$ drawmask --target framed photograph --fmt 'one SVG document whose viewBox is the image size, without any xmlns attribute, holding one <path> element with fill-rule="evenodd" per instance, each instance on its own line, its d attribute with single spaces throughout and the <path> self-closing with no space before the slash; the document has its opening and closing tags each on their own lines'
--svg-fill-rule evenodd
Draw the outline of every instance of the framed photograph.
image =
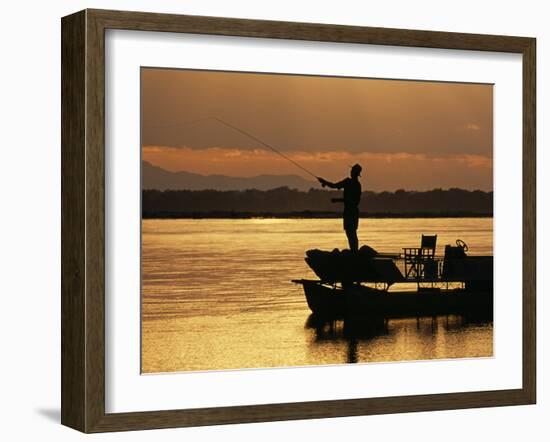
<svg viewBox="0 0 550 442">
<path fill-rule="evenodd" d="M 528 404 L 536 401 L 535 244 L 535 98 L 536 46 L 534 38 L 97 10 L 87 10 L 62 18 L 62 423 L 85 433 Z"/>
</svg>

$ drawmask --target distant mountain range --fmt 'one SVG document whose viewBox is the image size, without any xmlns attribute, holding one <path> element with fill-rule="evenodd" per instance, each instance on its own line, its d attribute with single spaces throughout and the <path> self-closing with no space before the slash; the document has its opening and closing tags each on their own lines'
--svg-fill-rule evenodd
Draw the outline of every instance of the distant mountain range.
<svg viewBox="0 0 550 442">
<path fill-rule="evenodd" d="M 307 191 L 316 184 L 296 175 L 260 175 L 252 177 L 235 177 L 220 175 L 203 175 L 186 172 L 171 172 L 154 165 L 146 161 L 142 161 L 142 189 L 145 190 L 211 190 L 226 191 L 230 190 L 235 191 L 251 189 L 264 190 L 269 190 L 281 187 L 286 187 L 303 191 Z"/>
</svg>

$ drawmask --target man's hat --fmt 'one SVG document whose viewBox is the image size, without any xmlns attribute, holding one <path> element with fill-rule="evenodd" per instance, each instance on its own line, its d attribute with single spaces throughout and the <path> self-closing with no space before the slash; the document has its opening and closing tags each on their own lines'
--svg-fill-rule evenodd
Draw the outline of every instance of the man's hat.
<svg viewBox="0 0 550 442">
<path fill-rule="evenodd" d="M 352 166 L 351 169 L 352 172 L 356 172 L 360 177 L 362 169 L 361 165 L 357 164 L 356 164 Z"/>
</svg>

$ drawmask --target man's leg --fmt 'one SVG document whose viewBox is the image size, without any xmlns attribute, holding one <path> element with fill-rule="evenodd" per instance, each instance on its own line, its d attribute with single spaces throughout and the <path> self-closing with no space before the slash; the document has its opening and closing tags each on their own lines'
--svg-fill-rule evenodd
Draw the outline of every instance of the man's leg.
<svg viewBox="0 0 550 442">
<path fill-rule="evenodd" d="M 357 230 L 353 229 L 347 229 L 345 230 L 351 252 L 352 251 L 358 251 L 358 243 Z"/>
</svg>

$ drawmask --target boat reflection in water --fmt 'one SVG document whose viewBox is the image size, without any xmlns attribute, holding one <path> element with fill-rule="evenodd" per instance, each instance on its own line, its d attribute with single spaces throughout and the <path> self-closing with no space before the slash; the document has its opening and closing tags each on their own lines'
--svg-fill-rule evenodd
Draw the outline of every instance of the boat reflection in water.
<svg viewBox="0 0 550 442">
<path fill-rule="evenodd" d="M 333 320 L 320 318 L 313 314 L 308 317 L 304 327 L 315 330 L 315 338 L 311 345 L 322 345 L 324 342 L 337 340 L 347 342 L 347 346 L 346 363 L 355 363 L 359 362 L 358 350 L 359 340 L 368 345 L 369 341 L 381 336 L 385 336 L 389 334 L 387 320 L 383 319 L 379 319 L 375 321 L 360 321 L 351 319 L 345 320 Z"/>
<path fill-rule="evenodd" d="M 312 338 L 309 342 L 310 352 L 314 354 L 332 353 L 336 347 L 340 350 L 342 362 L 350 363 L 383 362 L 414 360 L 423 360 L 439 358 L 486 357 L 492 354 L 492 319 L 453 315 L 426 317 L 388 319 L 379 317 L 364 318 L 358 317 L 349 317 L 345 319 L 328 319 L 311 314 L 306 320 L 304 328 L 312 332 Z"/>
</svg>

